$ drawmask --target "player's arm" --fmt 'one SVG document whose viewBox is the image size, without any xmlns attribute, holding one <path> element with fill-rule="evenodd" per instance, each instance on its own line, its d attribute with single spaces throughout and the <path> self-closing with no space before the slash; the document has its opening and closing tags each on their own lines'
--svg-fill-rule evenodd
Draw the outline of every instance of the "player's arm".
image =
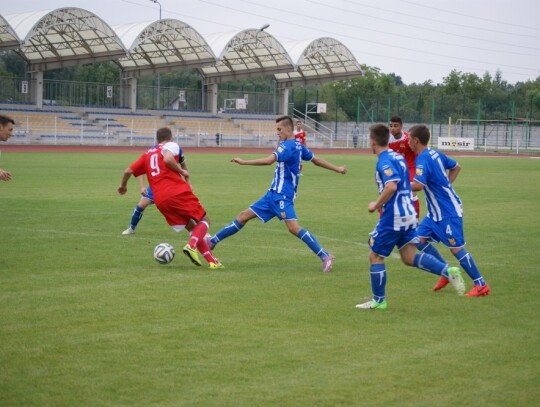
<svg viewBox="0 0 540 407">
<path fill-rule="evenodd" d="M 388 202 L 397 190 L 398 186 L 398 181 L 388 181 L 385 185 L 377 200 L 369 203 L 368 207 L 368 211 L 372 213 L 382 208 L 385 203 Z"/>
<path fill-rule="evenodd" d="M 252 165 L 257 166 L 270 165 L 276 162 L 276 155 L 274 154 L 269 155 L 269 156 L 262 158 L 250 160 L 245 160 L 238 157 L 231 159 L 231 162 L 236 163 L 240 165 Z"/>
<path fill-rule="evenodd" d="M 321 158 L 319 158 L 314 156 L 311 161 L 314 165 L 342 174 L 346 174 L 347 170 L 346 166 L 336 166 L 333 164 Z"/>
<path fill-rule="evenodd" d="M 417 192 L 422 190 L 424 189 L 424 185 L 415 180 L 414 179 L 411 183 L 411 188 L 413 192 Z"/>
<path fill-rule="evenodd" d="M 120 186 L 117 189 L 120 195 L 124 195 L 127 191 L 127 183 L 129 179 L 132 175 L 133 174 L 133 170 L 129 167 L 124 171 L 122 178 Z"/>
<path fill-rule="evenodd" d="M 459 164 L 456 165 L 456 166 L 448 171 L 448 178 L 451 184 L 454 182 L 458 175 L 461 170 L 461 168 Z"/>
<path fill-rule="evenodd" d="M 141 175 L 137 177 L 137 178 L 139 185 L 141 195 L 146 197 L 147 195 L 147 190 L 145 185 L 144 184 L 144 175 Z"/>
<path fill-rule="evenodd" d="M 0 169 L 0 180 L 4 181 L 8 181 L 11 180 L 11 173 L 7 171 Z"/>
<path fill-rule="evenodd" d="M 190 182 L 189 173 L 186 162 L 184 161 L 183 160 L 180 164 L 180 167 L 188 174 L 184 176 L 185 181 L 189 184 L 191 185 Z"/>
<path fill-rule="evenodd" d="M 184 170 L 176 160 L 175 157 L 172 152 L 166 150 L 163 152 L 163 156 L 164 162 L 168 168 L 178 173 L 187 180 L 189 179 L 189 175 L 188 171 Z"/>
</svg>

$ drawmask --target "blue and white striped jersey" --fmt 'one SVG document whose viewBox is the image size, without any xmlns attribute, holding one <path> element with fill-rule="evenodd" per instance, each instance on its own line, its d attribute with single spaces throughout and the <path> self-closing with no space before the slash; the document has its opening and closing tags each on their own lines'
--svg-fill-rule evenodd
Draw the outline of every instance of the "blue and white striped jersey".
<svg viewBox="0 0 540 407">
<path fill-rule="evenodd" d="M 412 200 L 412 192 L 409 179 L 407 165 L 402 155 L 390 149 L 379 154 L 376 166 L 376 171 L 375 178 L 380 194 L 388 182 L 397 182 L 398 188 L 391 198 L 382 206 L 382 213 L 376 229 L 389 229 L 397 231 L 403 231 L 417 226 L 417 221 L 415 209 Z"/>
<path fill-rule="evenodd" d="M 462 203 L 459 197 L 454 190 L 448 178 L 447 171 L 456 167 L 458 163 L 441 152 L 427 148 L 416 157 L 416 168 L 414 180 L 424 186 L 428 215 L 434 221 L 440 221 L 447 218 L 454 217 L 463 217 Z"/>
<path fill-rule="evenodd" d="M 298 186 L 300 171 L 300 166 L 302 161 L 311 161 L 313 157 L 313 153 L 304 145 L 294 138 L 281 142 L 274 152 L 277 159 L 277 163 L 273 180 L 269 189 L 292 200 L 295 199 Z"/>
</svg>

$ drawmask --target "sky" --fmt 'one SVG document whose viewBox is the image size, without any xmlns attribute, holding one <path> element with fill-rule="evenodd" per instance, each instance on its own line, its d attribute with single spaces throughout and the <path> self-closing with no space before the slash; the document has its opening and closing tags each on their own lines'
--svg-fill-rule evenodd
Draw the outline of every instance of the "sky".
<svg viewBox="0 0 540 407">
<path fill-rule="evenodd" d="M 500 70 L 503 80 L 512 84 L 540 78 L 540 26 L 537 19 L 540 14 L 540 0 L 380 0 L 376 1 L 358 0 L 161 0 L 161 18 L 182 20 L 203 35 L 257 28 L 270 24 L 266 31 L 282 42 L 318 39 L 324 37 L 331 37 L 343 43 L 353 54 L 359 63 L 378 68 L 383 73 L 395 73 L 407 84 L 430 81 L 434 84 L 442 83 L 444 78 L 453 70 L 482 76 L 487 72 L 493 76 Z M 78 7 L 92 12 L 112 26 L 127 23 L 159 20 L 160 6 L 152 0 L 16 0 L 0 0 L 0 16 L 42 10 L 52 10 L 64 7 Z"/>
</svg>

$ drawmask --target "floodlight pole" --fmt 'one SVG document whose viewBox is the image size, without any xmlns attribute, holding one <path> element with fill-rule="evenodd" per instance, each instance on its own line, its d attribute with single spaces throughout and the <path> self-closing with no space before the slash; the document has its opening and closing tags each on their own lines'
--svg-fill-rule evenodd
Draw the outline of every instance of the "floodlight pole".
<svg viewBox="0 0 540 407">
<path fill-rule="evenodd" d="M 257 32 L 255 36 L 255 41 L 257 41 L 257 39 L 258 35 L 266 29 L 270 27 L 270 24 L 266 24 L 262 26 L 261 26 Z"/>
<path fill-rule="evenodd" d="M 158 109 L 160 109 L 160 74 L 158 71 L 157 76 L 157 88 L 156 107 Z M 162 14 L 162 10 L 160 2 L 157 0 L 149 0 L 152 2 L 159 5 L 159 20 L 161 20 Z"/>
</svg>

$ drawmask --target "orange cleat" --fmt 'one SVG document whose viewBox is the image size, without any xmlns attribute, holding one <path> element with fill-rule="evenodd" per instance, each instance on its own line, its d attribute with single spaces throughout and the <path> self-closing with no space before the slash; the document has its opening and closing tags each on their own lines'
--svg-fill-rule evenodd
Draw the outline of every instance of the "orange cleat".
<svg viewBox="0 0 540 407">
<path fill-rule="evenodd" d="M 472 297 L 487 296 L 490 292 L 490 287 L 486 284 L 483 286 L 475 286 L 464 296 Z"/>
<path fill-rule="evenodd" d="M 433 291 L 438 291 L 445 287 L 449 284 L 449 280 L 446 277 L 442 276 L 441 276 L 439 280 L 435 286 L 433 287 Z"/>
</svg>

